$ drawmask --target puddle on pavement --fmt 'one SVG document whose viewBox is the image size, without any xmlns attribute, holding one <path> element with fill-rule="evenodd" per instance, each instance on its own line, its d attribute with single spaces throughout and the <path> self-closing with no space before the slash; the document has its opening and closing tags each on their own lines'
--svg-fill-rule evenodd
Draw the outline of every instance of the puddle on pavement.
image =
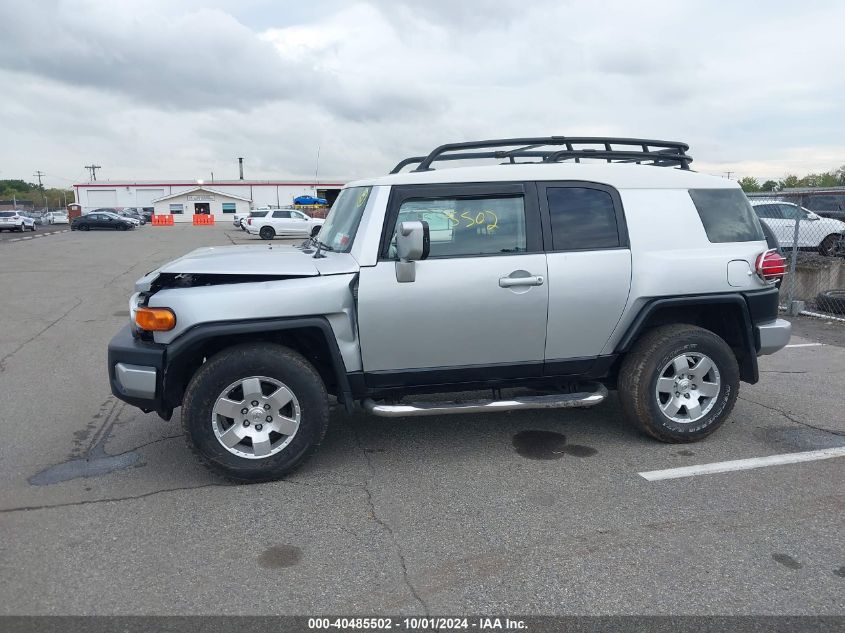
<svg viewBox="0 0 845 633">
<path fill-rule="evenodd" d="M 290 567 L 299 563 L 302 558 L 302 550 L 298 547 L 287 545 L 277 545 L 269 548 L 262 552 L 258 558 L 258 563 L 260 567 L 267 569 L 276 569 Z"/>
<path fill-rule="evenodd" d="M 29 485 L 42 486 L 54 484 L 80 478 L 87 478 L 100 476 L 135 466 L 144 465 L 140 463 L 141 455 L 135 451 L 129 451 L 115 455 L 106 454 L 105 446 L 123 407 L 115 402 L 113 398 L 109 398 L 101 405 L 99 410 L 85 428 L 74 433 L 74 449 L 68 460 L 49 467 L 28 478 Z M 93 435 L 97 440 L 87 451 L 83 450 L 84 442 Z"/>
<path fill-rule="evenodd" d="M 32 485 L 40 486 L 53 484 L 80 478 L 96 477 L 133 466 L 142 458 L 139 453 L 131 451 L 113 456 L 105 455 L 94 457 L 73 459 L 45 469 L 29 478 L 28 482 Z"/>
<path fill-rule="evenodd" d="M 777 562 L 787 568 L 793 570 L 797 570 L 802 568 L 802 564 L 787 554 L 778 553 L 772 555 L 773 560 Z"/>
<path fill-rule="evenodd" d="M 839 447 L 845 445 L 845 437 L 819 429 L 799 426 L 782 426 L 776 427 L 757 428 L 754 434 L 766 443 L 777 446 L 779 450 L 785 451 L 789 450 L 804 451 Z"/>
<path fill-rule="evenodd" d="M 556 432 L 537 430 L 526 430 L 515 434 L 512 439 L 513 446 L 519 455 L 533 460 L 550 460 L 559 459 L 566 455 L 578 457 L 587 457 L 599 453 L 596 449 L 588 446 L 567 444 L 565 435 Z"/>
</svg>

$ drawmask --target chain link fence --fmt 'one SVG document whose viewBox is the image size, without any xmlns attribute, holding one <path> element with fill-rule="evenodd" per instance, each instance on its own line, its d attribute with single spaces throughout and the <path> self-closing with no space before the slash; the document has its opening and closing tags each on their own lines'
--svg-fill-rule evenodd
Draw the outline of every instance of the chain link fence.
<svg viewBox="0 0 845 633">
<path fill-rule="evenodd" d="M 781 306 L 792 314 L 807 312 L 838 318 L 845 318 L 845 221 L 806 209 L 804 205 L 804 196 L 757 196 L 749 196 L 753 207 L 761 221 L 778 242 L 780 251 L 787 261 L 787 274 L 780 286 Z"/>
</svg>

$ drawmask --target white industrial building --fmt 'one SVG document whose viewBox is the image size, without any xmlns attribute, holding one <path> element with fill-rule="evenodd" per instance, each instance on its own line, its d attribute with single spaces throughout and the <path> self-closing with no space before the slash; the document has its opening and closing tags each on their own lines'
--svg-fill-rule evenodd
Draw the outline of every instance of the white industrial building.
<svg viewBox="0 0 845 633">
<path fill-rule="evenodd" d="M 99 208 L 133 208 L 154 210 L 158 214 L 173 214 L 176 222 L 191 222 L 195 213 L 207 213 L 215 216 L 216 221 L 224 220 L 237 212 L 244 212 L 251 208 L 266 206 L 284 206 L 292 204 L 294 197 L 305 195 L 326 199 L 332 204 L 344 183 L 337 181 L 253 181 L 249 180 L 195 181 L 182 180 L 176 181 L 157 180 L 153 181 L 93 181 L 74 185 L 76 200 L 82 207 L 82 212 L 86 213 Z"/>
</svg>

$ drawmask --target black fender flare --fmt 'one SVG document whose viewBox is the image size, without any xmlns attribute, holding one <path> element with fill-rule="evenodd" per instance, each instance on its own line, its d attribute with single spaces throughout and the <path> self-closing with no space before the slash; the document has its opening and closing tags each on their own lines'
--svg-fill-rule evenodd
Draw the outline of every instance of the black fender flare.
<svg viewBox="0 0 845 633">
<path fill-rule="evenodd" d="M 753 384 L 759 381 L 759 372 L 757 358 L 758 344 L 755 340 L 755 335 L 751 316 L 746 298 L 741 293 L 723 293 L 710 295 L 697 295 L 663 298 L 655 298 L 646 303 L 631 323 L 614 350 L 618 354 L 624 354 L 630 349 L 646 327 L 650 317 L 659 310 L 665 308 L 722 305 L 729 305 L 737 308 L 742 318 L 740 330 L 742 338 L 743 353 L 737 357 L 740 368 L 741 379 L 745 382 Z"/>
<path fill-rule="evenodd" d="M 333 331 L 327 319 L 321 316 L 313 316 L 236 321 L 212 322 L 199 324 L 190 328 L 166 346 L 165 374 L 164 380 L 167 405 L 178 406 L 173 400 L 178 397 L 172 388 L 168 389 L 167 376 L 173 369 L 183 366 L 192 361 L 193 355 L 205 341 L 216 338 L 249 334 L 266 334 L 306 328 L 319 330 L 325 339 L 338 389 L 338 398 L 350 412 L 355 408 L 344 362 Z"/>
</svg>

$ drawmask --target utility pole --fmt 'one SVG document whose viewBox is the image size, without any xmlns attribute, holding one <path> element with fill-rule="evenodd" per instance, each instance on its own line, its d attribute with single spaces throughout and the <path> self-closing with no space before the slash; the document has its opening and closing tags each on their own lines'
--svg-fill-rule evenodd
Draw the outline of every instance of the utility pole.
<svg viewBox="0 0 845 633">
<path fill-rule="evenodd" d="M 85 166 L 85 169 L 89 170 L 91 179 L 91 181 L 96 181 L 96 171 L 97 169 L 101 169 L 101 166 L 93 164 L 87 166 Z"/>
<path fill-rule="evenodd" d="M 726 172 L 727 176 L 727 179 L 731 179 L 731 174 L 734 172 L 730 171 L 728 171 Z"/>
<path fill-rule="evenodd" d="M 47 200 L 42 181 L 42 177 L 46 174 L 38 169 L 33 176 L 37 177 L 39 189 L 42 194 L 44 201 L 44 207 L 46 210 L 47 206 Z"/>
</svg>

